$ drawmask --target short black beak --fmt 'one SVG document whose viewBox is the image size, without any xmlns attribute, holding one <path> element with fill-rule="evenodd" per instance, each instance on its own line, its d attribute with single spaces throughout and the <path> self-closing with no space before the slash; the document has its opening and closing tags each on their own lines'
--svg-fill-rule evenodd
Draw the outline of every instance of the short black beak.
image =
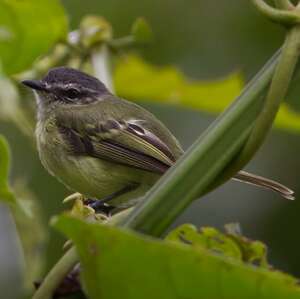
<svg viewBox="0 0 300 299">
<path fill-rule="evenodd" d="M 23 83 L 24 85 L 31 88 L 32 89 L 40 91 L 46 91 L 46 87 L 44 83 L 38 80 L 26 80 L 22 81 L 22 85 Z"/>
</svg>

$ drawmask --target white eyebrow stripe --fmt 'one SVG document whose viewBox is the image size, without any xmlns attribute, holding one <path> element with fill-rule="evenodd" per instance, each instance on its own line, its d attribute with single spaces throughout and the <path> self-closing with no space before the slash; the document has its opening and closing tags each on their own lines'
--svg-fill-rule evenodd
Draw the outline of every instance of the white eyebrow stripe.
<svg viewBox="0 0 300 299">
<path fill-rule="evenodd" d="M 48 82 L 48 85 L 52 85 L 52 87 L 57 88 L 63 89 L 68 88 L 73 88 L 78 89 L 78 87 L 82 87 L 75 83 L 71 83 L 63 84 L 61 82 L 50 84 Z"/>
<path fill-rule="evenodd" d="M 79 92 L 87 92 L 95 94 L 98 91 L 90 88 L 88 88 L 82 85 L 80 85 L 76 83 L 71 83 L 63 84 L 60 82 L 57 83 L 52 84 L 46 83 L 46 84 L 49 88 L 50 86 L 54 88 L 54 89 L 57 88 L 63 90 L 70 88 L 74 88 L 75 89 Z"/>
</svg>

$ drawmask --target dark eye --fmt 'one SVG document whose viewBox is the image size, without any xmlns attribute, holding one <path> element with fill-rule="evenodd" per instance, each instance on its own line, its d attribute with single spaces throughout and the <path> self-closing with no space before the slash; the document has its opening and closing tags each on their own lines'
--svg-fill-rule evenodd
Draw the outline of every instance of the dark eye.
<svg viewBox="0 0 300 299">
<path fill-rule="evenodd" d="M 73 99 L 78 98 L 80 93 L 79 92 L 77 89 L 71 88 L 67 90 L 66 89 L 65 95 L 66 93 L 66 97 L 70 98 L 68 99 Z"/>
</svg>

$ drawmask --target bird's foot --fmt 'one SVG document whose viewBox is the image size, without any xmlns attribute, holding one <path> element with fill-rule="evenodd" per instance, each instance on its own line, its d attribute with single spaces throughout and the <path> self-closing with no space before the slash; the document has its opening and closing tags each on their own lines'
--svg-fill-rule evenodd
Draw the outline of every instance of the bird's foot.
<svg viewBox="0 0 300 299">
<path fill-rule="evenodd" d="M 109 205 L 103 201 L 101 200 L 89 199 L 85 199 L 84 202 L 84 204 L 91 208 L 95 211 L 96 214 L 103 214 L 107 216 L 108 217 L 112 216 L 112 211 L 116 208 L 114 207 Z"/>
</svg>

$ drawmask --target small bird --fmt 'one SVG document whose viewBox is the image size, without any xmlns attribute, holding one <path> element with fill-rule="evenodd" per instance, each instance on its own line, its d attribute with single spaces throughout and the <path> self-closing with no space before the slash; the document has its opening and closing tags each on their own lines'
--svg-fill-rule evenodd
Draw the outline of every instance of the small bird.
<svg viewBox="0 0 300 299">
<path fill-rule="evenodd" d="M 26 80 L 21 82 L 35 91 L 37 106 L 37 119 L 36 134 L 38 150 L 41 162 L 48 172 L 64 183 L 68 187 L 101 204 L 107 204 L 118 209 L 126 208 L 135 204 L 176 161 L 183 154 L 183 150 L 178 141 L 160 120 L 145 109 L 133 103 L 113 95 L 98 79 L 80 71 L 66 67 L 58 67 L 50 70 L 42 80 Z M 293 191 L 279 183 L 241 170 L 234 179 L 273 190 L 285 198 L 293 199 Z"/>
</svg>

